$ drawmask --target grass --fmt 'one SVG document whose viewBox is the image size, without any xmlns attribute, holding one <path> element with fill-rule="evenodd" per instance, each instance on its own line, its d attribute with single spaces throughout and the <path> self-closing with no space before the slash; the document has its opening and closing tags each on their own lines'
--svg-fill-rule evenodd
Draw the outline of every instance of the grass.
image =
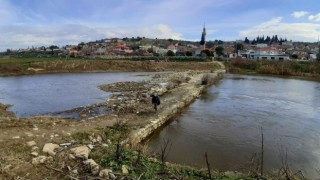
<svg viewBox="0 0 320 180">
<path fill-rule="evenodd" d="M 71 134 L 71 136 L 72 138 L 80 143 L 83 143 L 90 140 L 89 138 L 90 134 L 86 132 L 78 132 Z"/>
<path fill-rule="evenodd" d="M 234 73 L 248 73 L 267 74 L 285 76 L 301 76 L 316 77 L 320 77 L 320 63 L 318 62 L 309 62 L 287 61 L 270 61 L 264 60 L 256 61 L 258 60 L 238 59 L 234 59 L 229 62 L 225 62 L 225 66 L 229 69 L 229 72 Z"/>
<path fill-rule="evenodd" d="M 47 61 L 64 60 L 85 60 L 82 58 L 70 58 L 68 59 L 56 57 L 46 58 L 42 57 L 42 58 L 33 57 L 35 58 L 0 58 L 0 64 L 5 63 L 27 63 L 42 62 Z"/>
<path fill-rule="evenodd" d="M 17 153 L 26 153 L 31 151 L 31 147 L 28 146 L 24 144 L 20 145 L 19 145 L 13 150 Z"/>
</svg>

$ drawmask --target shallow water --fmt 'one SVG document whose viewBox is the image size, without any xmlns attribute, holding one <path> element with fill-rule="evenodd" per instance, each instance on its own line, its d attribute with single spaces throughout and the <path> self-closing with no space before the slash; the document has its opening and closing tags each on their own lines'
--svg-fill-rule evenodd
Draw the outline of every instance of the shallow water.
<svg viewBox="0 0 320 180">
<path fill-rule="evenodd" d="M 103 102 L 110 96 L 110 94 L 99 89 L 98 86 L 102 84 L 124 81 L 135 81 L 150 78 L 150 73 L 122 73 L 74 73 L 70 74 L 65 73 L 40 75 L 25 76 L 5 77 L 0 77 L 0 103 L 9 104 L 13 105 L 10 109 L 18 116 L 22 117 L 56 112 L 87 105 Z"/>
<path fill-rule="evenodd" d="M 171 143 L 171 147 L 168 157 L 168 161 L 201 167 L 205 167 L 204 152 L 208 152 L 210 163 L 213 168 L 221 171 L 234 170 L 246 171 L 247 164 L 254 153 L 260 153 L 261 145 L 261 127 L 263 128 L 264 138 L 264 147 L 265 170 L 269 171 L 273 171 L 281 167 L 281 160 L 287 152 L 287 160 L 290 167 L 293 171 L 302 170 L 304 174 L 311 178 L 319 177 L 320 175 L 317 171 L 320 167 L 320 83 L 316 82 L 299 80 L 259 76 L 233 75 L 226 75 L 224 79 L 216 86 L 211 87 L 206 94 L 196 101 L 181 114 L 181 116 L 172 121 L 159 132 L 154 134 L 149 140 L 148 145 L 154 152 L 159 152 L 163 139 L 169 139 Z"/>
</svg>

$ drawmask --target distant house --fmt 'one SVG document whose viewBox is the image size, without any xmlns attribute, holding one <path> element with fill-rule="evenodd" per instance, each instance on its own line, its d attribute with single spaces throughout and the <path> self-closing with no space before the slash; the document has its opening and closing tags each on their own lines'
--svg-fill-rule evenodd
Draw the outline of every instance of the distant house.
<svg viewBox="0 0 320 180">
<path fill-rule="evenodd" d="M 283 53 L 280 53 L 279 50 L 276 49 L 271 47 L 261 47 L 263 48 L 258 48 L 254 50 L 243 51 L 239 51 L 238 54 L 238 55 L 249 59 L 262 60 L 290 60 L 290 57 L 287 55 Z"/>
<path fill-rule="evenodd" d="M 170 50 L 174 52 L 175 54 L 177 51 L 177 47 L 174 45 L 170 45 L 167 47 L 168 51 Z"/>
<path fill-rule="evenodd" d="M 70 50 L 68 53 L 69 55 L 78 56 L 80 55 L 80 52 L 76 50 Z"/>
<path fill-rule="evenodd" d="M 257 44 L 256 47 L 259 48 L 263 48 L 268 47 L 268 45 L 263 43 L 259 43 L 261 44 Z"/>
<path fill-rule="evenodd" d="M 317 59 L 317 55 L 315 54 L 310 54 L 309 56 L 309 60 L 315 61 Z"/>
</svg>

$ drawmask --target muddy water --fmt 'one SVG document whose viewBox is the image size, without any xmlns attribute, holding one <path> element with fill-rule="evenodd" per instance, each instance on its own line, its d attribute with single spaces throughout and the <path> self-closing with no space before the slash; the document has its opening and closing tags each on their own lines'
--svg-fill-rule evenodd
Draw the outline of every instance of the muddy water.
<svg viewBox="0 0 320 180">
<path fill-rule="evenodd" d="M 111 94 L 100 90 L 97 85 L 123 81 L 135 81 L 150 78 L 151 73 L 81 73 L 65 74 L 56 74 L 10 77 L 0 77 L 0 103 L 10 104 L 14 105 L 9 109 L 16 113 L 16 115 L 22 117 L 61 111 L 69 109 L 105 101 L 109 96 Z"/>
<path fill-rule="evenodd" d="M 260 128 L 263 127 L 264 137 L 264 146 L 265 170 L 269 171 L 273 171 L 282 166 L 281 159 L 287 151 L 287 160 L 288 164 L 292 170 L 302 170 L 305 175 L 312 178 L 319 177 L 320 175 L 317 171 L 320 167 L 320 83 L 316 82 L 268 77 L 258 76 L 226 75 L 225 79 L 220 82 L 220 84 L 209 89 L 207 93 L 197 100 L 176 119 L 171 122 L 159 132 L 154 134 L 151 138 L 148 144 L 153 151 L 158 152 L 164 138 L 171 140 L 171 147 L 168 157 L 168 161 L 201 167 L 205 167 L 204 152 L 208 152 L 210 163 L 213 168 L 221 171 L 232 170 L 237 170 L 246 171 L 248 166 L 247 163 L 254 154 L 260 152 L 261 144 L 261 133 Z"/>
</svg>

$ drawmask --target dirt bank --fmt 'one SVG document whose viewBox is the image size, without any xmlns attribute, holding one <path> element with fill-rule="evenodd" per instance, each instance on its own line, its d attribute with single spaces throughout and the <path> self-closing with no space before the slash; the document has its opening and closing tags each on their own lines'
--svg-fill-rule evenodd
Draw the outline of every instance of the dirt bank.
<svg viewBox="0 0 320 180">
<path fill-rule="evenodd" d="M 43 74 L 44 73 L 55 73 L 62 72 L 60 73 L 79 72 L 111 72 L 115 71 L 126 72 L 149 72 L 172 71 L 197 70 L 201 71 L 202 70 L 214 69 L 218 67 L 217 63 L 205 62 L 167 62 L 159 61 L 161 62 L 149 61 L 133 61 L 111 60 L 61 60 L 57 59 L 59 60 L 54 60 L 38 62 L 30 62 L 26 63 L 22 62 L 17 63 L 19 62 L 0 63 L 0 75 L 4 76 L 13 75 Z"/>
<path fill-rule="evenodd" d="M 92 179 L 97 178 L 104 179 L 98 175 L 106 171 L 102 168 L 112 169 L 114 174 L 109 174 L 108 178 L 115 176 L 124 178 L 129 176 L 124 169 L 118 169 L 107 163 L 103 160 L 103 154 L 107 154 L 114 151 L 117 146 L 114 145 L 117 141 L 112 140 L 113 136 L 107 133 L 106 127 L 111 127 L 116 123 L 125 123 L 129 128 L 130 136 L 126 136 L 131 140 L 132 145 L 136 144 L 149 135 L 154 130 L 182 110 L 186 106 L 190 104 L 222 71 L 212 73 L 220 66 L 211 62 L 212 63 L 201 63 L 197 66 L 202 70 L 193 71 L 193 70 L 184 71 L 189 68 L 193 69 L 195 65 L 191 64 L 181 64 L 177 63 L 169 64 L 163 63 L 164 67 L 170 66 L 174 70 L 184 70 L 183 72 L 167 73 L 162 73 L 156 76 L 149 81 L 138 82 L 124 82 L 107 85 L 103 85 L 99 88 L 114 92 L 111 98 L 99 105 L 108 109 L 111 113 L 107 115 L 100 116 L 89 120 L 71 121 L 61 117 L 40 116 L 40 117 L 21 118 L 15 117 L 9 114 L 1 113 L 0 122 L 0 176 L 4 179 L 59 179 L 63 178 L 70 179 Z M 161 104 L 157 113 L 153 109 L 150 100 L 150 94 L 159 94 L 161 100 Z M 92 162 L 85 163 L 83 159 L 75 157 L 78 151 L 87 152 L 86 158 L 92 159 L 96 164 Z M 149 62 L 155 68 L 160 68 L 156 62 Z M 117 67 L 125 66 L 123 64 L 118 64 Z M 7 108 L 1 108 L 4 113 Z M 146 62 L 132 62 L 142 64 Z M 134 172 L 129 169 L 129 172 Z"/>
</svg>

